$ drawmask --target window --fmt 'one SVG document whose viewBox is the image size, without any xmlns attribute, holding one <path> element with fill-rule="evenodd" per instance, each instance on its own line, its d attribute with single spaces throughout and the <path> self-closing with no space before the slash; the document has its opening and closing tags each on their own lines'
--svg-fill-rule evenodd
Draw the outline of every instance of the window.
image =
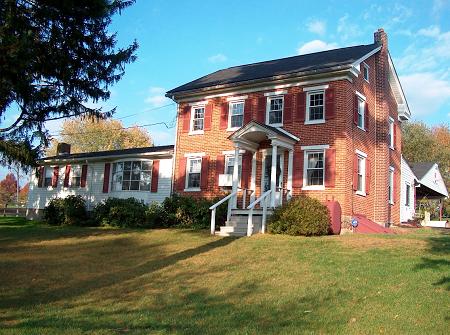
<svg viewBox="0 0 450 335">
<path fill-rule="evenodd" d="M 390 166 L 389 173 L 389 189 L 388 187 L 389 195 L 389 202 L 390 204 L 394 204 L 394 192 L 393 188 L 394 184 L 394 169 L 391 167 Z"/>
<path fill-rule="evenodd" d="M 112 183 L 111 187 L 112 191 L 150 191 L 151 178 L 152 166 L 152 161 L 126 161 L 122 162 L 118 162 L 113 164 Z"/>
<path fill-rule="evenodd" d="M 81 185 L 81 166 L 77 165 L 73 165 L 71 168 L 71 182 L 70 186 L 73 187 L 80 187 Z"/>
<path fill-rule="evenodd" d="M 199 157 L 191 157 L 193 158 L 188 158 L 187 165 L 187 186 L 186 184 L 187 189 L 200 189 L 200 185 L 201 165 L 202 159 Z"/>
<path fill-rule="evenodd" d="M 268 100 L 268 114 L 267 123 L 270 125 L 280 125 L 282 124 L 283 104 L 283 97 L 269 97 Z"/>
<path fill-rule="evenodd" d="M 364 121 L 365 115 L 365 102 L 362 98 L 358 97 L 358 121 L 357 126 L 362 129 L 364 130 L 364 125 L 365 119 Z"/>
<path fill-rule="evenodd" d="M 410 201 L 411 185 L 408 183 L 406 183 L 406 187 L 405 191 L 406 197 L 405 202 L 405 206 L 410 206 Z"/>
<path fill-rule="evenodd" d="M 305 153 L 306 155 L 306 186 L 324 186 L 324 151 L 310 151 Z"/>
<path fill-rule="evenodd" d="M 192 119 L 191 130 L 193 132 L 199 132 L 203 131 L 204 127 L 205 106 L 194 106 L 191 111 L 192 115 Z"/>
<path fill-rule="evenodd" d="M 311 92 L 308 92 L 307 99 L 307 121 L 311 123 L 314 123 L 318 121 L 323 121 L 324 119 L 324 91 L 315 91 Z"/>
<path fill-rule="evenodd" d="M 363 73 L 364 81 L 365 79 L 368 83 L 369 81 L 369 66 L 367 64 L 363 64 Z"/>
<path fill-rule="evenodd" d="M 391 118 L 389 118 L 389 145 L 391 149 L 394 149 L 394 120 Z"/>
<path fill-rule="evenodd" d="M 230 156 L 226 156 L 225 159 L 225 169 L 224 173 L 227 174 L 233 175 L 234 169 L 234 155 Z M 242 168 L 242 157 L 243 156 L 239 155 L 238 170 L 238 180 L 242 179 L 241 178 Z"/>
<path fill-rule="evenodd" d="M 47 166 L 44 170 L 44 187 L 52 186 L 53 170 L 51 167 Z"/>
<path fill-rule="evenodd" d="M 238 128 L 242 127 L 243 123 L 244 115 L 244 101 L 238 101 L 236 102 L 230 102 L 229 105 L 229 128 Z"/>
<path fill-rule="evenodd" d="M 357 194 L 364 195 L 366 194 L 365 176 L 366 174 L 366 158 L 360 155 L 357 155 Z"/>
</svg>

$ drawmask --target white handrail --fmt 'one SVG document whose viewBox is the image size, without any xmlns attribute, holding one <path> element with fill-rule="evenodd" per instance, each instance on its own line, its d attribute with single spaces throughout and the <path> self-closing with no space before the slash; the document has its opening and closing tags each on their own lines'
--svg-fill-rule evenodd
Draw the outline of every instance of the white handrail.
<svg viewBox="0 0 450 335">
<path fill-rule="evenodd" d="M 216 212 L 216 208 L 225 202 L 237 195 L 237 192 L 232 192 L 216 203 L 208 209 L 212 210 L 211 217 L 211 235 L 215 235 L 215 222 Z M 230 220 L 231 210 L 231 201 L 229 201 L 228 204 L 227 216 L 227 220 Z"/>
<path fill-rule="evenodd" d="M 250 210 L 249 212 L 248 219 L 247 236 L 251 236 L 253 232 L 253 211 L 255 206 L 262 201 L 263 201 L 263 210 L 262 223 L 261 232 L 265 234 L 265 226 L 267 214 L 267 197 L 271 194 L 272 190 L 268 190 L 246 208 Z"/>
</svg>

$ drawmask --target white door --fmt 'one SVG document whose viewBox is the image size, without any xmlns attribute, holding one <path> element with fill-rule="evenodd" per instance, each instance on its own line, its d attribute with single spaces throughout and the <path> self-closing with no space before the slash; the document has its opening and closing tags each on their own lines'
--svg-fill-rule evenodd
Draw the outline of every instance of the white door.
<svg viewBox="0 0 450 335">
<path fill-rule="evenodd" d="M 282 154 L 278 154 L 277 157 L 276 180 L 275 204 L 275 206 L 279 206 L 282 202 L 283 175 L 283 163 Z M 262 186 L 263 192 L 270 190 L 271 186 L 272 158 L 272 154 L 264 155 L 263 165 L 262 182 Z"/>
</svg>

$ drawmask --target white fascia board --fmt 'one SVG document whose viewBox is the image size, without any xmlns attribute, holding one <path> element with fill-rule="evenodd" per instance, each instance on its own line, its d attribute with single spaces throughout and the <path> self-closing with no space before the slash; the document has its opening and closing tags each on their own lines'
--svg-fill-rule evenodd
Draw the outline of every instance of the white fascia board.
<svg viewBox="0 0 450 335">
<path fill-rule="evenodd" d="M 356 69 L 359 72 L 360 63 L 364 61 L 376 53 L 381 50 L 382 47 L 380 45 L 379 47 L 366 54 L 354 62 L 352 63 L 352 67 Z"/>
<path fill-rule="evenodd" d="M 388 52 L 388 56 L 389 70 L 391 71 L 399 92 L 400 92 L 401 98 L 403 102 L 404 108 L 404 116 L 405 114 L 408 119 L 410 119 L 411 115 L 407 101 L 401 84 L 390 54 Z M 403 104 L 398 104 L 401 105 Z"/>
</svg>

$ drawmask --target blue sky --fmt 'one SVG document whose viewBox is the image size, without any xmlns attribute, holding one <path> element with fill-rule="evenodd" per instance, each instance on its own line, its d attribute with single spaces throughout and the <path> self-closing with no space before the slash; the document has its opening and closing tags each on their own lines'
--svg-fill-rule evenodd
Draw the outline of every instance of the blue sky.
<svg viewBox="0 0 450 335">
<path fill-rule="evenodd" d="M 135 114 L 122 120 L 127 125 L 174 121 L 177 107 L 164 97 L 165 91 L 219 69 L 242 64 L 284 57 L 339 47 L 373 43 L 373 31 L 382 26 L 388 34 L 390 50 L 414 118 L 431 125 L 450 122 L 450 0 L 418 1 L 277 1 L 156 1 L 138 0 L 135 4 L 113 19 L 111 31 L 117 31 L 119 45 L 124 46 L 136 39 L 140 46 L 137 52 L 138 61 L 127 66 L 125 77 L 112 88 L 112 96 L 110 100 L 102 104 L 105 108 L 117 107 L 116 119 Z M 157 145 L 174 143 L 174 128 L 167 129 L 163 126 L 147 127 Z M 53 122 L 47 126 L 54 133 L 58 131 L 61 122 Z M 0 179 L 5 174 L 4 169 L 0 174 Z"/>
</svg>

